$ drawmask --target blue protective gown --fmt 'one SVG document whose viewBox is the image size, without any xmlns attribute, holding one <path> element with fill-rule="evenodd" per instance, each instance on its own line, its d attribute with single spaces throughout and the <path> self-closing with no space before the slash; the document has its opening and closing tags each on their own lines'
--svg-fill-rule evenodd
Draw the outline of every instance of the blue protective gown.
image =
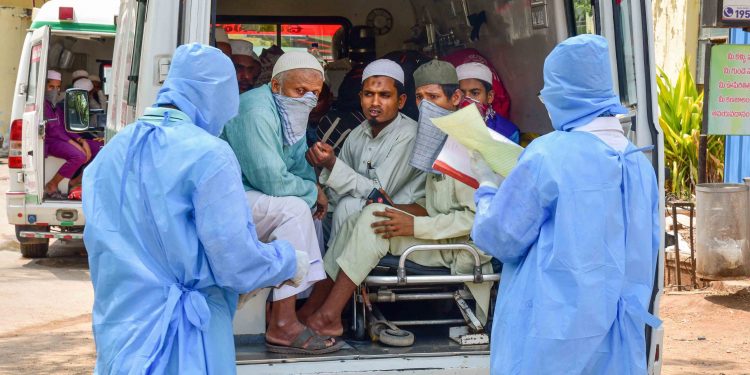
<svg viewBox="0 0 750 375">
<path fill-rule="evenodd" d="M 168 77 L 157 98 L 158 105 L 172 104 L 181 110 L 152 107 L 137 122 L 126 127 L 111 140 L 87 169 L 83 181 L 83 206 L 87 221 L 84 235 L 95 294 L 93 325 L 97 353 L 96 374 L 202 374 L 230 374 L 235 372 L 235 355 L 232 331 L 232 320 L 239 294 L 280 283 L 294 275 L 296 268 L 295 252 L 288 243 L 280 241 L 264 244 L 258 241 L 245 196 L 238 164 L 230 147 L 218 138 L 224 123 L 236 114 L 238 103 L 237 84 L 232 63 L 217 49 L 192 43 L 176 49 Z"/>
<path fill-rule="evenodd" d="M 647 311 L 651 299 L 660 242 L 659 193 L 653 167 L 641 151 L 630 144 L 623 153 L 615 150 L 591 133 L 564 131 L 565 125 L 598 111 L 592 108 L 569 111 L 550 111 L 556 131 L 535 140 L 522 154 L 518 164 L 498 189 L 482 186 L 476 193 L 477 210 L 472 236 L 478 246 L 504 263 L 501 285 L 494 317 L 491 346 L 492 374 L 646 374 L 645 324 L 657 326 L 660 322 Z M 606 43 L 595 48 L 585 46 L 584 51 L 565 42 L 552 53 L 545 64 L 545 89 L 566 91 L 554 86 L 562 80 L 571 85 L 599 84 L 611 86 L 611 80 L 587 83 L 585 79 L 573 82 L 577 76 L 561 77 L 551 61 L 563 63 L 559 53 L 595 58 L 607 53 Z M 545 104 L 565 107 L 564 97 L 544 97 Z M 596 66 L 593 75 L 604 69 L 609 77 L 608 57 L 604 66 Z M 620 111 L 618 103 L 609 108 L 615 112 Z M 548 72 L 557 78 L 548 79 Z"/>
</svg>

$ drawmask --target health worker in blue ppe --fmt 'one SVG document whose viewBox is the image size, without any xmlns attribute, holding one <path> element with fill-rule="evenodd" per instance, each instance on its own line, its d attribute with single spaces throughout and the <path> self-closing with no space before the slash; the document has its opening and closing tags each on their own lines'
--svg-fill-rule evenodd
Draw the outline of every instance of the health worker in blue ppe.
<svg viewBox="0 0 750 375">
<path fill-rule="evenodd" d="M 309 259 L 282 240 L 266 244 L 259 241 L 246 200 L 237 159 L 229 146 L 217 137 L 227 121 L 237 114 L 239 99 L 233 63 L 219 49 L 198 44 L 182 45 L 175 51 L 168 76 L 153 107 L 146 109 L 144 116 L 120 131 L 106 146 L 88 168 L 83 181 L 83 206 L 87 221 L 84 235 L 94 289 L 93 328 L 97 352 L 96 374 L 146 373 L 151 374 L 235 374 L 235 353 L 232 332 L 232 321 L 239 295 L 259 288 L 301 281 L 306 273 Z"/>
<path fill-rule="evenodd" d="M 475 195 L 477 209 L 472 235 L 477 246 L 504 263 L 501 285 L 493 323 L 491 350 L 491 374 L 646 374 L 645 326 L 659 326 L 660 321 L 648 312 L 653 289 L 660 239 L 659 192 L 653 167 L 642 151 L 628 141 L 616 115 L 626 113 L 613 89 L 607 40 L 600 36 L 582 35 L 565 40 L 551 52 L 544 64 L 544 86 L 541 96 L 551 118 L 555 131 L 533 141 L 520 157 L 517 165 L 504 181 L 492 172 L 479 154 L 474 154 L 473 168 L 482 184 Z"/>
</svg>

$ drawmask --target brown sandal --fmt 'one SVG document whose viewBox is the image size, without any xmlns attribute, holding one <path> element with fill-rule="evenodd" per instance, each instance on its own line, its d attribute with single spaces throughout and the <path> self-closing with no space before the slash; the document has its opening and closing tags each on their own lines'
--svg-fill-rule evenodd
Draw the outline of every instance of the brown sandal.
<svg viewBox="0 0 750 375">
<path fill-rule="evenodd" d="M 273 353 L 286 354 L 314 355 L 332 353 L 338 351 L 343 347 L 344 343 L 342 340 L 334 338 L 334 344 L 328 347 L 326 342 L 332 338 L 329 336 L 323 336 L 315 334 L 312 330 L 306 327 L 294 340 L 291 345 L 287 346 L 273 344 L 266 341 L 266 346 L 268 351 Z"/>
</svg>

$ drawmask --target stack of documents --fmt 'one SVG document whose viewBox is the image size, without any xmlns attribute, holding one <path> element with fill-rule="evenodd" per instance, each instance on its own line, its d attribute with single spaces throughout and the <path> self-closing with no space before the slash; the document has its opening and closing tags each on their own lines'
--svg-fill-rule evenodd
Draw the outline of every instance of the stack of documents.
<svg viewBox="0 0 750 375">
<path fill-rule="evenodd" d="M 479 152 L 494 171 L 503 176 L 507 176 L 516 164 L 523 148 L 507 138 L 487 127 L 476 106 L 471 105 L 444 117 L 432 119 L 433 124 L 442 130 L 449 136 L 432 168 L 477 189 L 479 185 L 471 169 L 471 151 L 475 150 Z"/>
</svg>

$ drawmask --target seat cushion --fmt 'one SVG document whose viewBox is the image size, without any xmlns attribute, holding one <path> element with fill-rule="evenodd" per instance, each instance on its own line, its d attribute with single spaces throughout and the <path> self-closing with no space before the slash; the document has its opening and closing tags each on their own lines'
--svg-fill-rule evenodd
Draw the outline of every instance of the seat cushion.
<svg viewBox="0 0 750 375">
<path fill-rule="evenodd" d="M 408 275 L 450 275 L 451 273 L 450 269 L 443 267 L 431 267 L 423 266 L 409 260 L 405 261 L 405 267 Z M 382 276 L 396 275 L 400 257 L 392 255 L 385 255 L 370 275 Z"/>
</svg>

